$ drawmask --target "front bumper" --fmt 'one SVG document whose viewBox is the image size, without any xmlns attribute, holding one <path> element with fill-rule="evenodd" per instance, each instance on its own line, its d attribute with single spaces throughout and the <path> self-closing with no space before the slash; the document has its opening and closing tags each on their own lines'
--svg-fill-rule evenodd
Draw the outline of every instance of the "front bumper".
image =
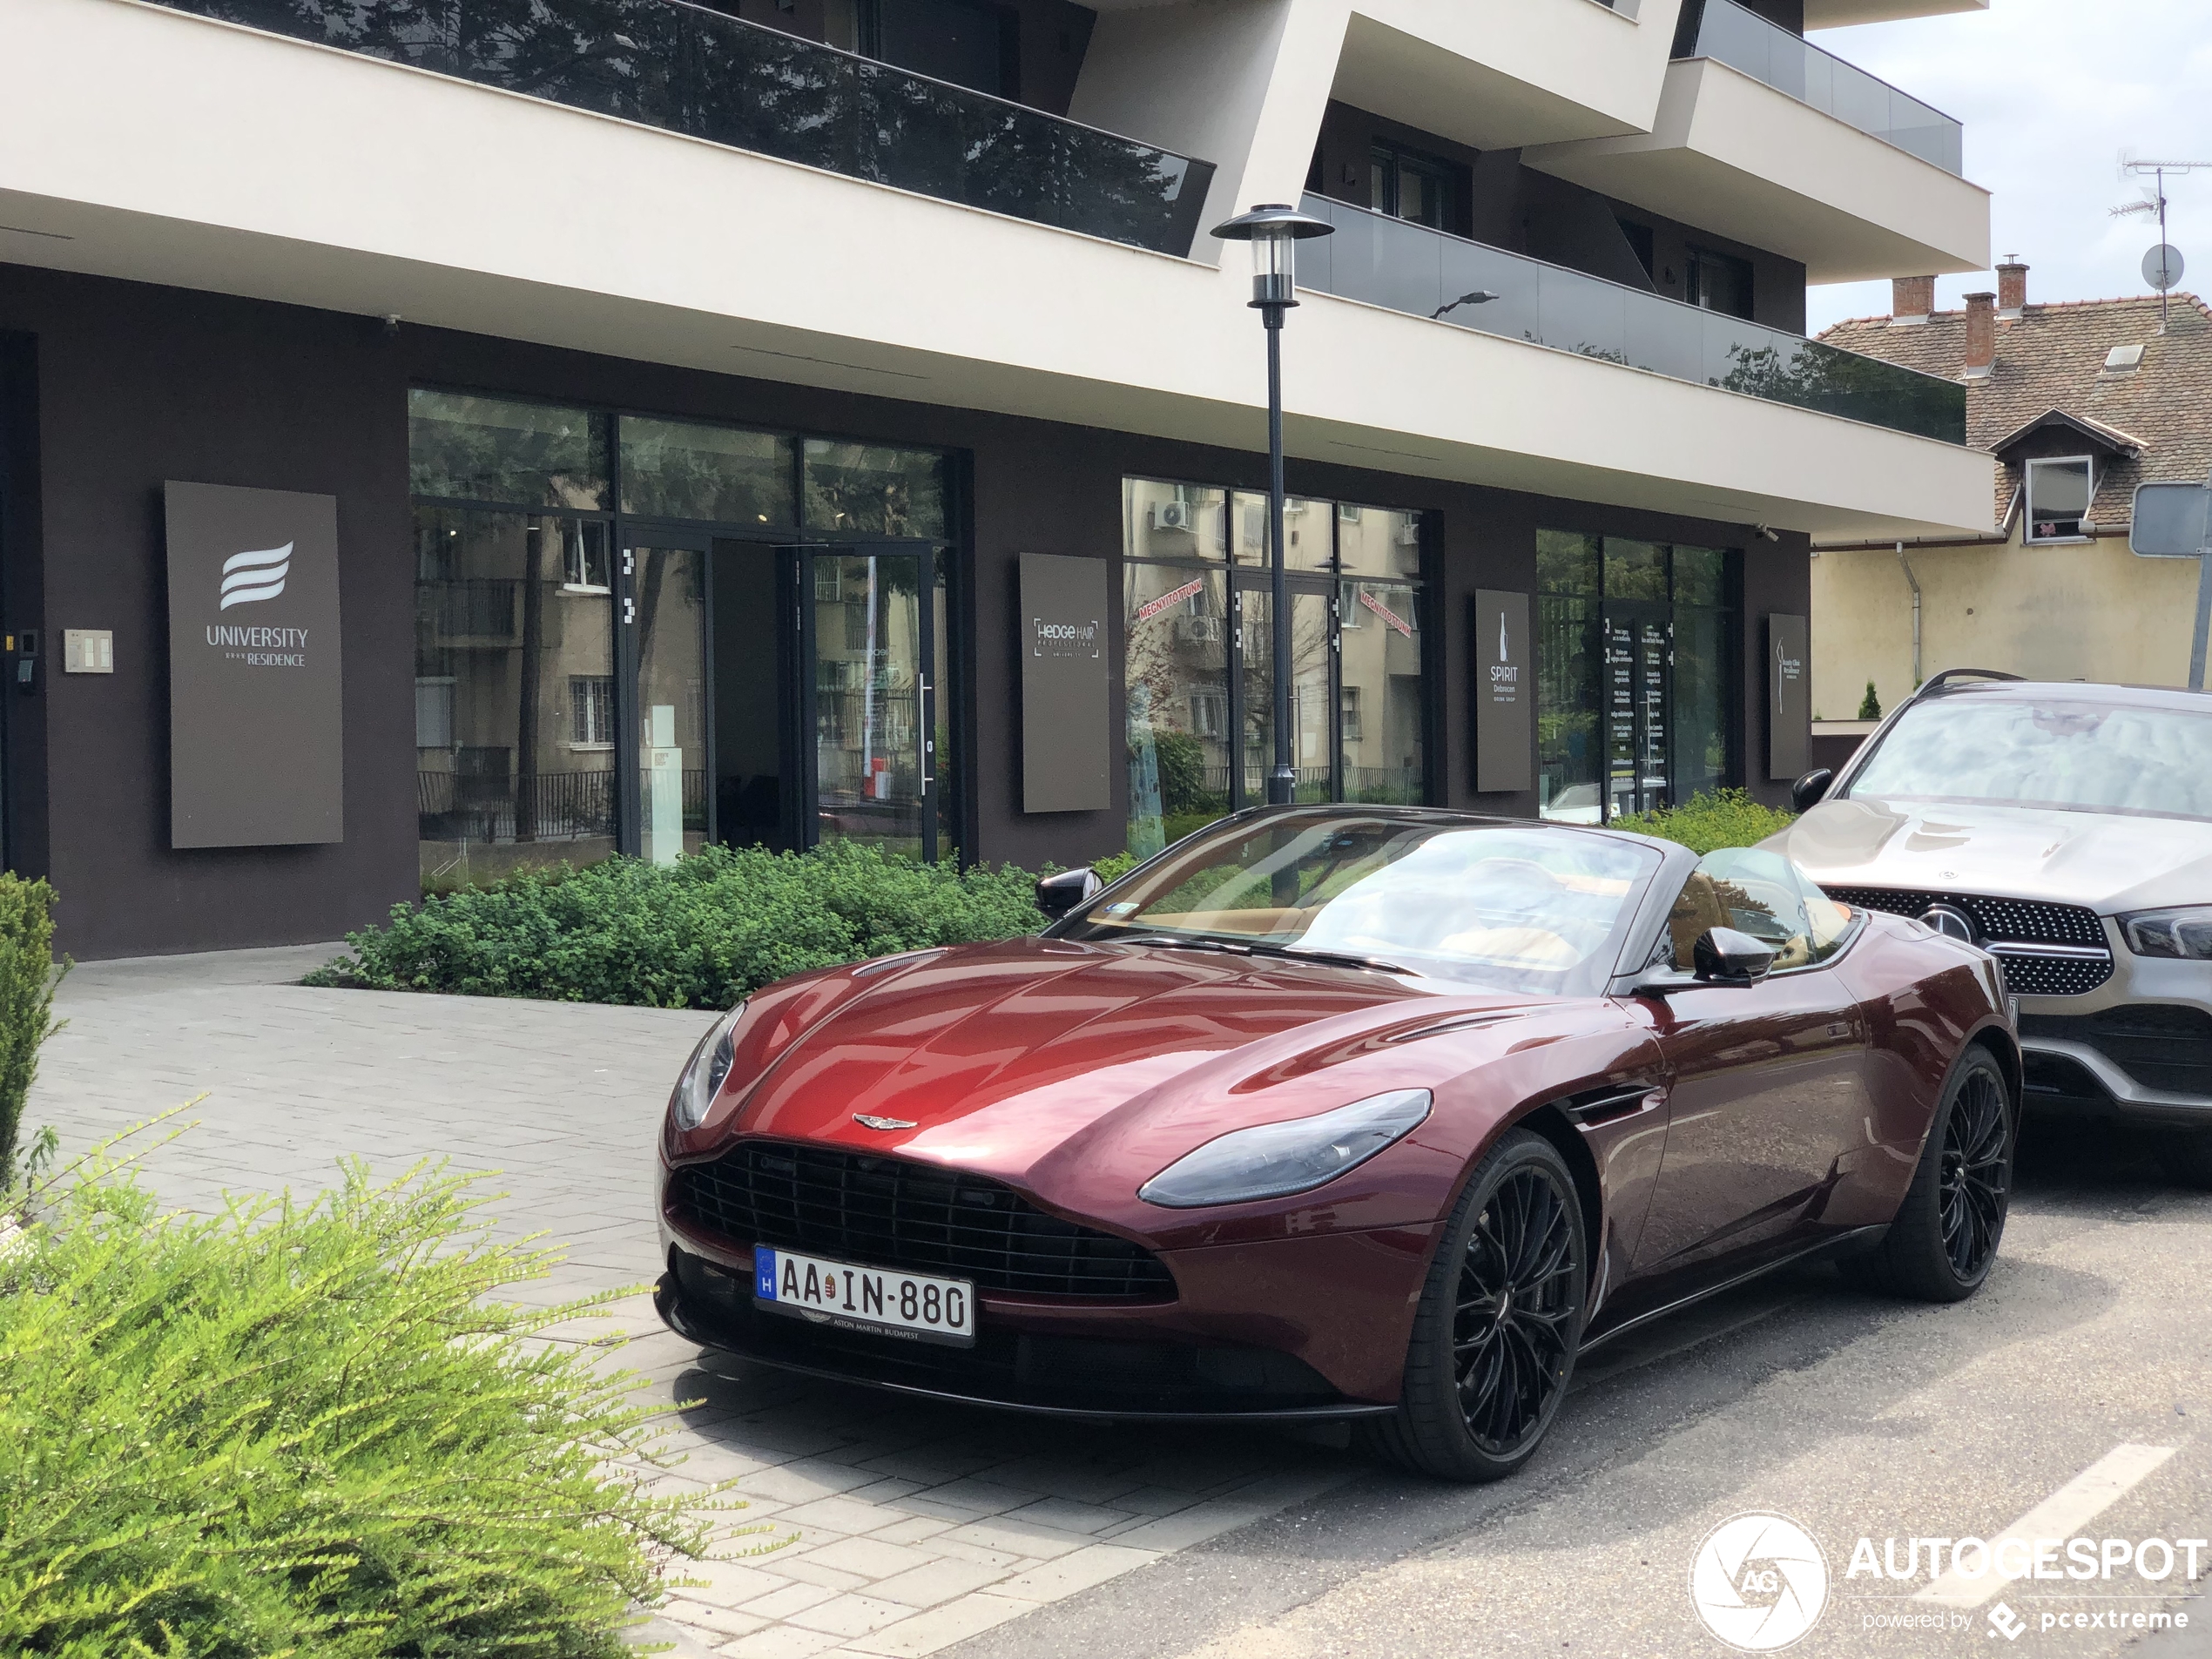
<svg viewBox="0 0 2212 1659">
<path fill-rule="evenodd" d="M 2019 998 L 2019 1024 L 2026 1071 L 2027 1104 L 2070 1114 L 2212 1128 L 2212 964 L 2138 957 L 2128 949 L 2114 927 L 2115 973 L 2090 995 Z"/>
<path fill-rule="evenodd" d="M 751 1244 L 695 1235 L 662 1217 L 668 1271 L 657 1290 L 656 1308 L 672 1330 L 702 1345 L 774 1366 L 853 1384 L 1015 1410 L 1096 1419 L 1300 1420 L 1386 1414 L 1399 1398 L 1414 1303 L 1436 1230 L 1420 1227 L 1163 1252 L 1178 1285 L 1175 1299 L 1147 1303 L 1096 1303 L 978 1294 L 978 1339 L 972 1349 L 907 1343 L 757 1310 L 752 1298 Z"/>
</svg>

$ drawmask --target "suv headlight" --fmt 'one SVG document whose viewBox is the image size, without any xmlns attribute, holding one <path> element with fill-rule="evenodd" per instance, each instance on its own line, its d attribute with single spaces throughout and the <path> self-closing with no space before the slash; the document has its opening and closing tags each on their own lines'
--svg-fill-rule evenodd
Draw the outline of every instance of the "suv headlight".
<svg viewBox="0 0 2212 1659">
<path fill-rule="evenodd" d="M 1235 1203 L 1290 1195 L 1318 1187 L 1374 1156 L 1416 1128 L 1430 1114 L 1433 1095 L 1426 1089 L 1409 1089 L 1382 1094 L 1318 1115 L 1235 1130 L 1209 1142 L 1161 1171 L 1138 1190 L 1141 1199 L 1165 1207 L 1186 1208 Z"/>
<path fill-rule="evenodd" d="M 680 1076 L 671 1100 L 670 1115 L 675 1128 L 688 1132 L 701 1123 L 730 1072 L 734 1058 L 734 1032 L 748 1005 L 742 1000 L 718 1021 L 698 1045 Z"/>
<path fill-rule="evenodd" d="M 2136 955 L 2212 961 L 2212 906 L 2196 906 L 2139 913 L 2120 918 L 2123 935 Z"/>
</svg>

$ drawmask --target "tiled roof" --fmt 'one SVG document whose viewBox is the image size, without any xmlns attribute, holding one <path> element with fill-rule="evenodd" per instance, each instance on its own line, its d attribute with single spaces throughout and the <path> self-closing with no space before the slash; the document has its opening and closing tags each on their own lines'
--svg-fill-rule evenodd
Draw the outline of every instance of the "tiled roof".
<svg viewBox="0 0 2212 1659">
<path fill-rule="evenodd" d="M 2020 320 L 1995 321 L 1995 364 L 1990 375 L 1967 381 L 1968 443 L 1990 448 L 2054 408 L 2126 435 L 2143 446 L 2140 459 L 2103 466 L 2090 516 L 2101 528 L 2128 523 L 2134 484 L 2145 481 L 2204 481 L 2212 469 L 2212 309 L 2193 293 L 2171 295 L 2169 333 L 2160 336 L 2157 297 L 2027 304 Z M 1831 327 L 1818 337 L 1827 343 L 1946 378 L 1959 378 L 1967 326 L 1963 310 L 1934 313 L 1925 323 L 1896 326 L 1887 317 L 1851 320 Z M 2018 466 L 2000 467 L 1994 516 L 2001 523 L 2021 479 Z M 2103 365 L 2112 347 L 2144 345 L 2141 368 L 2107 374 Z"/>
</svg>

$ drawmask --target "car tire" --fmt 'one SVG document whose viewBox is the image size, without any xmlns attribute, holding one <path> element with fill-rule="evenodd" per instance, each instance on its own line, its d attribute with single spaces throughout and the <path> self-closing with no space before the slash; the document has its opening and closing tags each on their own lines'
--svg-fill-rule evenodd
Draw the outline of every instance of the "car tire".
<svg viewBox="0 0 2212 1659">
<path fill-rule="evenodd" d="M 1362 1425 L 1369 1447 L 1407 1467 L 1454 1482 L 1487 1482 L 1514 1473 L 1541 1444 L 1564 1397 L 1580 1343 L 1588 1281 L 1588 1244 L 1581 1204 L 1573 1174 L 1558 1150 L 1540 1135 L 1524 1130 L 1509 1132 L 1477 1167 L 1452 1214 L 1428 1273 L 1416 1312 L 1399 1406 L 1393 1415 Z"/>
<path fill-rule="evenodd" d="M 1977 1045 L 1957 1069 L 1935 1115 L 1912 1184 L 1885 1237 L 1876 1250 L 1838 1264 L 1851 1282 L 1902 1298 L 1937 1303 L 1960 1302 L 1984 1283 L 1997 1253 L 2007 1213 L 2018 1138 L 2019 1110 L 2005 1073 L 1993 1055 Z"/>
</svg>

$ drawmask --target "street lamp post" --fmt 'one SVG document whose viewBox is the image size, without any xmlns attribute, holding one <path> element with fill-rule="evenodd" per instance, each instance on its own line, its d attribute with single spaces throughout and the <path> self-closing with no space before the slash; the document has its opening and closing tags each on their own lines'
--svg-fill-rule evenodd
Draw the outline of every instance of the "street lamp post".
<svg viewBox="0 0 2212 1659">
<path fill-rule="evenodd" d="M 1253 297 L 1249 305 L 1262 313 L 1267 341 L 1270 474 L 1269 546 L 1271 576 L 1271 648 L 1273 683 L 1274 764 L 1269 778 L 1268 799 L 1271 805 L 1289 805 L 1294 799 L 1295 775 L 1291 722 L 1291 620 L 1286 573 L 1285 524 L 1285 498 L 1280 347 L 1284 313 L 1296 304 L 1294 243 L 1333 233 L 1333 225 L 1282 204 L 1264 204 L 1212 229 L 1215 238 L 1250 243 L 1253 268 Z"/>
</svg>

